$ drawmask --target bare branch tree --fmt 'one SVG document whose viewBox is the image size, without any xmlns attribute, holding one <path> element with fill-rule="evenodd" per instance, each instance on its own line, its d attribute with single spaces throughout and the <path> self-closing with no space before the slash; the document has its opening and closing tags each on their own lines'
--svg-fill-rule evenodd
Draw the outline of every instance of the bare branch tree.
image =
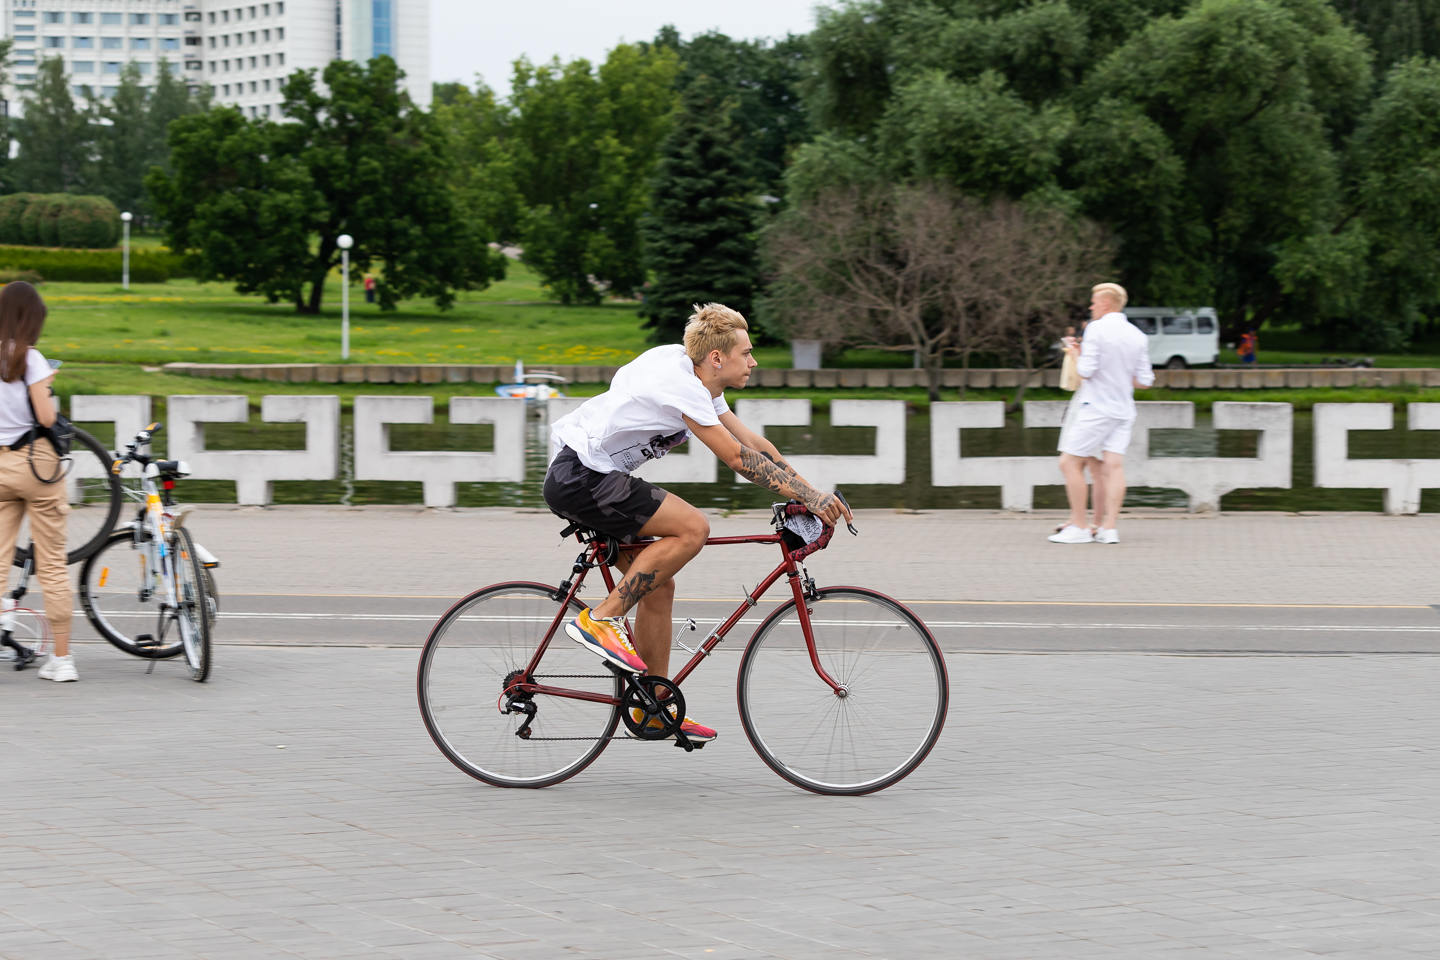
<svg viewBox="0 0 1440 960">
<path fill-rule="evenodd" d="M 1056 211 L 1033 211 L 1006 201 L 984 203 L 940 184 L 925 183 L 908 186 L 836 189 L 789 210 L 766 232 L 765 251 L 773 276 L 767 308 L 789 337 L 915 353 L 926 371 L 931 399 L 938 399 L 945 358 L 959 355 L 965 368 L 977 351 L 1013 357 L 1030 371 L 1044 355 L 1042 342 L 1055 322 L 1084 300 L 1084 286 L 1102 275 L 1110 253 L 1093 226 L 1075 224 Z"/>
</svg>

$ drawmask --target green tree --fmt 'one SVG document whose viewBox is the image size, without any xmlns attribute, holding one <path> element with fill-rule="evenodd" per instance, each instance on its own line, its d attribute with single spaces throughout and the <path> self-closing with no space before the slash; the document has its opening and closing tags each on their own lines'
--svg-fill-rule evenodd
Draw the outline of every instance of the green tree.
<svg viewBox="0 0 1440 960">
<path fill-rule="evenodd" d="M 675 102 L 673 83 L 678 64 L 674 53 L 622 44 L 613 49 L 597 71 L 585 60 L 534 66 L 524 59 L 516 62 L 509 116 L 504 124 L 506 163 L 519 174 L 514 180 L 524 207 L 516 229 L 525 260 L 563 302 L 598 302 L 604 290 L 627 295 L 644 281 L 638 221 L 646 206 L 649 180 L 660 142 L 668 131 Z"/>
<path fill-rule="evenodd" d="M 95 151 L 94 134 L 89 108 L 76 106 L 62 58 L 54 57 L 42 61 L 37 72 L 35 88 L 24 97 L 24 116 L 13 123 L 18 152 L 11 165 L 11 176 L 17 190 L 41 193 L 80 192 L 92 182 Z"/>
<path fill-rule="evenodd" d="M 199 278 L 234 280 L 238 292 L 264 294 L 271 302 L 289 300 L 301 307 L 307 265 L 312 261 L 312 225 L 323 217 L 324 202 L 298 158 L 279 151 L 276 126 L 264 120 L 248 121 L 236 107 L 223 107 L 177 119 L 169 128 L 170 170 L 153 169 L 145 180 L 169 247 L 192 256 Z"/>
<path fill-rule="evenodd" d="M 1348 156 L 1345 200 L 1334 220 L 1310 234 L 1291 238 L 1282 246 L 1277 271 L 1287 294 L 1306 304 L 1305 324 L 1324 333 L 1328 345 L 1392 351 L 1402 349 L 1425 317 L 1440 315 L 1440 165 L 1440 118 L 1433 106 L 1440 101 L 1440 62 L 1416 57 L 1389 71 L 1380 93 L 1353 138 Z"/>
<path fill-rule="evenodd" d="M 783 173 L 791 152 L 810 137 L 810 124 L 801 91 L 809 63 L 809 43 L 805 37 L 792 35 L 778 41 L 736 40 L 714 30 L 684 41 L 673 25 L 660 29 L 653 44 L 676 51 L 681 63 L 675 86 L 682 96 L 694 82 L 717 82 L 735 102 L 730 117 L 732 131 L 750 174 L 762 191 L 777 196 L 783 191 Z"/>
<path fill-rule="evenodd" d="M 0 193 L 8 193 L 14 190 L 10 174 L 10 151 L 12 128 L 8 109 L 0 114 L 0 143 L 4 148 L 0 153 Z M 9 62 L 13 47 L 13 38 L 0 38 L 0 89 L 9 84 Z"/>
<path fill-rule="evenodd" d="M 1440 0 L 1334 0 L 1334 5 L 1351 25 L 1366 36 L 1375 48 L 1377 61 L 1381 67 L 1386 68 L 1414 56 L 1440 57 Z"/>
<path fill-rule="evenodd" d="M 642 223 L 646 265 L 652 278 L 640 311 L 657 342 L 678 342 L 693 304 L 719 301 L 750 317 L 759 278 L 754 227 L 757 200 L 748 165 L 739 147 L 734 103 L 724 98 L 725 87 L 704 77 L 692 83 L 685 92 L 675 126 L 662 147 L 648 213 Z"/>
<path fill-rule="evenodd" d="M 489 250 L 480 231 L 460 215 L 446 185 L 444 132 L 429 114 L 414 108 L 399 87 L 400 74 L 391 58 L 379 57 L 364 65 L 335 60 L 323 71 L 323 93 L 314 71 L 296 71 L 283 85 L 285 123 L 247 122 L 231 109 L 183 117 L 171 123 L 172 173 L 154 170 L 147 181 L 173 248 L 198 252 L 204 275 L 236 280 L 238 288 L 290 300 L 301 313 L 319 313 L 326 278 L 340 262 L 337 237 L 349 233 L 356 240 L 350 256 L 358 275 L 378 261 L 384 268 L 378 296 L 383 309 L 393 309 L 398 300 L 418 296 L 432 297 L 443 309 L 453 303 L 456 290 L 483 286 L 503 272 L 503 260 Z"/>
<path fill-rule="evenodd" d="M 157 153 L 164 153 L 164 134 L 157 143 L 147 121 L 150 107 L 147 91 L 142 85 L 138 66 L 132 61 L 123 68 L 116 91 L 110 98 L 97 104 L 96 111 L 101 123 L 96 127 L 96 185 L 120 210 L 129 212 L 142 222 L 148 209 L 148 199 L 145 193 L 144 178 Z"/>
<path fill-rule="evenodd" d="M 1065 169 L 1087 212 L 1114 228 L 1122 238 L 1119 260 L 1129 287 L 1150 302 L 1213 302 L 1229 334 L 1294 309 L 1276 272 L 1278 248 L 1289 238 L 1307 235 L 1335 220 L 1340 198 L 1340 159 L 1332 138 L 1353 124 L 1371 83 L 1367 45 L 1320 0 L 1204 0 L 1179 17 L 1156 19 L 1092 70 L 1081 93 L 1081 119 Z"/>
</svg>

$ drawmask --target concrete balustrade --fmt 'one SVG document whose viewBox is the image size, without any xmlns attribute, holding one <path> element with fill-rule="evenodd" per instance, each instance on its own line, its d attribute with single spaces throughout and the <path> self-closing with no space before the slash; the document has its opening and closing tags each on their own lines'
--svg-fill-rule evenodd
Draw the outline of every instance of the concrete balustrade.
<svg viewBox="0 0 1440 960">
<path fill-rule="evenodd" d="M 451 424 L 494 424 L 494 447 L 492 452 L 423 451 L 392 451 L 390 447 L 391 424 L 427 424 L 433 422 L 434 400 L 430 397 L 387 397 L 361 396 L 354 401 L 354 468 L 356 480 L 422 481 L 424 504 L 428 507 L 454 506 L 456 482 L 518 482 L 524 480 L 526 406 L 522 399 L 457 397 L 450 401 L 448 413 Z"/>
<path fill-rule="evenodd" d="M 205 443 L 205 423 L 246 423 L 249 417 L 248 400 L 243 396 L 169 396 L 166 427 L 168 458 L 186 460 L 196 478 L 235 480 L 238 503 L 261 505 L 271 502 L 274 480 L 334 480 L 338 473 L 340 404 L 337 396 L 269 395 L 261 400 L 261 420 L 270 423 L 303 422 L 306 426 L 306 444 L 303 450 L 207 450 Z"/>
<path fill-rule="evenodd" d="M 150 396 L 90 395 L 76 395 L 71 398 L 68 416 L 72 421 L 83 424 L 104 423 L 114 425 L 114 442 L 109 449 L 113 453 L 132 440 L 137 432 L 151 421 L 152 402 Z M 103 477 L 105 467 L 92 457 L 76 455 L 73 459 L 73 466 L 67 480 L 68 495 L 72 503 L 78 501 L 78 480 Z M 103 446 L 107 438 L 98 437 Z"/>
<path fill-rule="evenodd" d="M 1212 419 L 1216 430 L 1260 431 L 1256 458 L 1150 457 L 1149 450 L 1151 429 L 1193 429 L 1193 404 L 1148 402 L 1137 404 L 1137 421 L 1126 461 L 1126 479 L 1129 486 L 1179 489 L 1187 494 L 1190 512 L 1219 511 L 1222 495 L 1237 489 L 1291 488 L 1293 407 L 1286 403 L 1215 402 Z"/>
<path fill-rule="evenodd" d="M 873 454 L 853 455 L 787 455 L 786 459 L 798 473 L 818 489 L 831 490 L 842 484 L 899 484 L 905 481 L 905 405 L 903 401 L 832 400 L 830 407 L 831 427 L 863 426 L 875 428 L 875 449 Z M 736 414 L 745 424 L 763 435 L 765 426 L 808 426 L 811 422 L 811 402 L 804 399 L 738 399 L 735 408 Z"/>
<path fill-rule="evenodd" d="M 1354 430 L 1393 430 L 1393 406 L 1385 403 L 1319 403 L 1314 406 L 1314 442 L 1315 486 L 1326 488 L 1379 488 L 1384 491 L 1383 508 L 1386 514 L 1410 514 L 1419 512 L 1421 489 L 1440 487 L 1440 459 L 1350 459 L 1348 453 L 1348 432 Z M 1407 407 L 1408 426 L 1413 430 L 1440 430 L 1440 403 L 1409 403 Z"/>
<path fill-rule="evenodd" d="M 1191 511 L 1219 510 L 1220 496 L 1234 489 L 1264 487 L 1290 488 L 1292 407 L 1288 404 L 1219 402 L 1215 403 L 1215 428 L 1262 431 L 1256 458 L 1150 457 L 1150 430 L 1194 428 L 1194 406 L 1188 402 L 1141 402 L 1126 459 L 1127 485 L 1180 489 L 1187 494 Z M 1056 454 L 1034 456 L 966 457 L 963 453 L 963 430 L 1003 427 L 1003 402 L 932 403 L 931 446 L 932 483 L 936 486 L 1000 486 L 1003 510 L 1029 511 L 1032 507 L 1035 486 L 1064 485 Z M 1022 405 L 1025 428 L 1060 427 L 1067 401 L 1036 401 Z"/>
<path fill-rule="evenodd" d="M 540 419 L 528 417 L 524 400 L 461 396 L 450 401 L 449 418 L 455 424 L 494 423 L 492 451 L 391 451 L 391 425 L 433 423 L 432 397 L 369 397 L 354 400 L 354 479 L 421 482 L 426 506 L 453 506 L 456 483 L 523 482 L 527 423 L 543 443 L 548 435 L 545 425 L 583 403 L 583 398 L 556 398 L 543 405 Z M 168 456 L 188 460 L 197 478 L 234 480 L 240 504 L 270 503 L 274 480 L 334 480 L 339 474 L 339 398 L 273 395 L 261 400 L 262 422 L 305 422 L 306 444 L 302 450 L 209 450 L 204 442 L 206 423 L 246 423 L 250 413 L 244 396 L 175 396 L 168 399 Z M 1294 413 L 1288 403 L 1216 402 L 1213 415 L 1215 429 L 1258 431 L 1256 457 L 1152 457 L 1151 431 L 1194 428 L 1194 405 L 1184 402 L 1141 402 L 1127 460 L 1128 485 L 1182 490 L 1192 511 L 1217 510 L 1222 496 L 1235 489 L 1291 488 Z M 1004 403 L 988 401 L 931 404 L 930 482 L 936 486 L 999 486 L 1004 510 L 1032 510 L 1035 487 L 1062 485 L 1055 453 L 1032 456 L 967 456 L 964 431 L 1004 427 Z M 1388 404 L 1316 404 L 1314 418 L 1315 486 L 1383 489 L 1386 513 L 1415 513 L 1423 489 L 1440 487 L 1440 459 L 1350 459 L 1348 453 L 1349 430 L 1393 430 L 1393 408 Z M 801 474 L 824 490 L 847 484 L 900 484 L 906 481 L 906 407 L 901 400 L 836 400 L 831 403 L 831 425 L 874 428 L 874 450 L 864 454 L 806 454 L 787 457 Z M 121 446 L 152 418 L 148 396 L 74 396 L 69 415 L 79 423 L 112 423 Z M 704 445 L 692 442 L 636 472 L 655 483 L 712 483 L 720 481 L 717 459 Z M 736 413 L 753 429 L 811 425 L 812 409 L 807 399 L 738 399 Z M 1061 401 L 1025 402 L 1024 428 L 1058 427 L 1068 403 Z M 1440 431 L 1440 403 L 1408 404 L 1408 429 Z M 80 456 L 71 481 L 99 475 L 100 465 Z"/>
</svg>

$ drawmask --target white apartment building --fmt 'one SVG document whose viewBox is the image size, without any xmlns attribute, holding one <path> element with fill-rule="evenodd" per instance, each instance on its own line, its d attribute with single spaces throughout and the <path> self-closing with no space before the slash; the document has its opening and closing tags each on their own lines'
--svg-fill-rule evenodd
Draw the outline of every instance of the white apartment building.
<svg viewBox="0 0 1440 960">
<path fill-rule="evenodd" d="M 404 82 L 414 103 L 427 108 L 432 100 L 429 61 L 429 0 L 124 0 L 0 0 L 3 34 L 13 40 L 8 81 L 2 93 L 12 113 L 19 113 L 43 58 L 62 57 L 76 95 L 88 87 L 96 97 L 113 96 L 126 62 L 136 62 L 143 82 L 157 74 L 161 60 L 168 61 L 173 72 L 192 86 L 211 85 L 216 103 L 236 105 L 249 116 L 279 118 L 281 82 L 296 69 L 322 69 L 335 58 L 362 61 L 388 53 L 406 74 Z"/>
</svg>

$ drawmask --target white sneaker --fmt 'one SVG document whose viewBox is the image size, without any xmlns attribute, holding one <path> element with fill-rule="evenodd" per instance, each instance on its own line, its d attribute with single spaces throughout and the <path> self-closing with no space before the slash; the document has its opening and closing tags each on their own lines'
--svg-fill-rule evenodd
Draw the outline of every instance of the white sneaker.
<svg viewBox="0 0 1440 960">
<path fill-rule="evenodd" d="M 1113 528 L 1107 529 L 1101 528 L 1096 530 L 1094 537 L 1094 541 L 1098 543 L 1109 544 L 1115 544 L 1119 543 L 1118 531 Z"/>
<path fill-rule="evenodd" d="M 1048 537 L 1049 541 L 1056 543 L 1077 544 L 1094 542 L 1095 538 L 1088 529 L 1068 524 L 1058 532 Z"/>
<path fill-rule="evenodd" d="M 78 681 L 78 673 L 72 656 L 57 657 L 52 654 L 37 672 L 38 678 L 58 682 L 69 682 Z"/>
</svg>

